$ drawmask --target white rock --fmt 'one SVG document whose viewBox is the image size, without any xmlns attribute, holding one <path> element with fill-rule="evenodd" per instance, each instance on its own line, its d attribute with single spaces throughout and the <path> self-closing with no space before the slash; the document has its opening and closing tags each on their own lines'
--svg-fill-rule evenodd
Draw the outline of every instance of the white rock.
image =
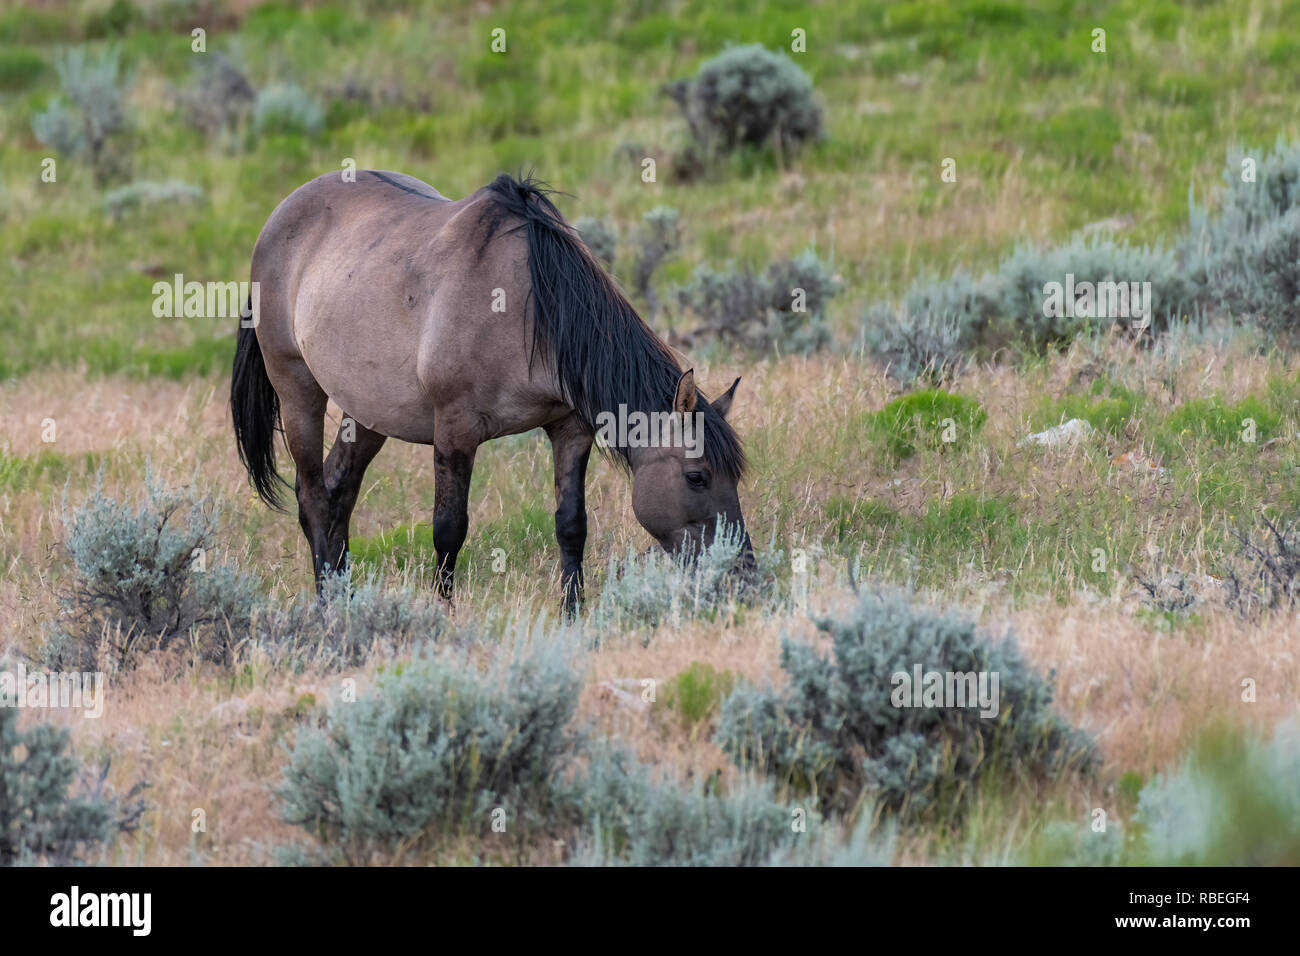
<svg viewBox="0 0 1300 956">
<path fill-rule="evenodd" d="M 1093 434 L 1095 430 L 1088 422 L 1082 419 L 1075 418 L 1037 433 L 1030 434 L 1018 442 L 1019 446 L 1034 445 L 1056 448 L 1073 444 Z"/>
</svg>

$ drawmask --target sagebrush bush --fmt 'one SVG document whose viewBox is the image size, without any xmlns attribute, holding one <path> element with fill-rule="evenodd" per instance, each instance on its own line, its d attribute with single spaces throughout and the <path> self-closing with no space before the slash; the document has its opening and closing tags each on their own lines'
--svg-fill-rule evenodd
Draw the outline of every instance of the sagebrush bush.
<svg viewBox="0 0 1300 956">
<path fill-rule="evenodd" d="M 943 380 L 976 343 L 986 318 L 993 310 L 984 287 L 959 269 L 946 281 L 926 274 L 914 281 L 897 305 L 879 303 L 869 308 L 863 316 L 862 337 L 864 348 L 887 365 L 892 375 L 905 383 L 924 378 L 935 381 Z"/>
<path fill-rule="evenodd" d="M 660 311 L 660 303 L 653 284 L 653 277 L 659 266 L 677 251 L 681 243 L 678 211 L 672 207 L 660 206 L 651 210 L 644 215 L 639 228 L 633 235 L 633 285 L 635 290 L 648 304 L 649 319 L 652 324 Z"/>
<path fill-rule="evenodd" d="M 254 87 L 244 74 L 224 52 L 215 51 L 195 59 L 192 81 L 189 86 L 174 93 L 175 102 L 185 122 L 207 137 L 234 134 L 252 112 L 256 98 Z"/>
<path fill-rule="evenodd" d="M 751 591 L 744 577 L 736 574 L 736 566 L 742 550 L 744 538 L 738 527 L 719 521 L 713 542 L 698 555 L 687 553 L 673 556 L 656 548 L 640 556 L 630 550 L 622 560 L 611 555 L 601 593 L 588 617 L 589 623 L 598 630 L 625 631 L 656 628 L 662 624 L 713 614 L 733 605 Z M 760 565 L 756 577 L 761 578 L 770 573 Z"/>
<path fill-rule="evenodd" d="M 992 775 L 1034 780 L 1071 767 L 1086 767 L 1092 759 L 1092 742 L 1051 711 L 1052 686 L 1028 668 L 1011 637 L 995 644 L 980 636 L 969 619 L 920 607 L 899 592 L 866 592 L 847 615 L 817 619 L 817 627 L 832 638 L 831 656 L 823 657 L 810 645 L 783 640 L 781 663 L 789 678 L 785 691 L 741 686 L 724 702 L 716 739 L 738 764 L 771 774 L 786 792 L 807 794 L 828 810 L 850 812 L 871 801 L 906 815 L 938 811 L 957 814 L 975 787 Z M 978 707 L 894 706 L 894 674 L 912 675 L 917 664 L 923 671 L 999 674 L 999 708 L 996 718 L 981 718 Z"/>
<path fill-rule="evenodd" d="M 1078 236 L 1056 247 L 1019 247 L 994 270 L 976 278 L 958 269 L 946 280 L 922 274 L 896 303 L 875 303 L 862 314 L 861 342 L 904 382 L 923 375 L 941 379 L 948 368 L 967 356 L 991 355 L 1007 345 L 1035 352 L 1067 342 L 1083 333 L 1103 331 L 1112 325 L 1111 317 L 1044 316 L 1044 285 L 1073 274 L 1075 282 L 1151 282 L 1150 336 L 1224 316 L 1253 323 L 1272 335 L 1300 334 L 1300 144 L 1280 139 L 1271 153 L 1257 160 L 1255 181 L 1243 182 L 1242 150 L 1230 151 L 1224 173 L 1226 189 L 1215 212 L 1191 204 L 1188 231 L 1169 248 L 1137 246 L 1109 237 Z"/>
<path fill-rule="evenodd" d="M 756 351 L 776 350 L 782 353 L 807 354 L 828 346 L 832 338 L 826 316 L 827 304 L 843 287 L 830 268 L 810 248 L 792 259 L 773 261 L 763 276 L 745 268 L 717 271 L 705 265 L 697 266 L 691 282 L 676 291 L 678 305 L 696 318 L 698 324 L 683 336 L 692 343 L 713 338 Z"/>
<path fill-rule="evenodd" d="M 1091 819 L 1087 822 L 1058 820 L 1048 823 L 1018 862 L 1023 865 L 1078 866 L 1094 867 L 1123 865 L 1125 861 L 1125 828 L 1119 820 L 1108 821 L 1105 830 L 1095 830 Z"/>
<path fill-rule="evenodd" d="M 1060 246 L 1043 249 L 1023 245 L 1001 264 L 995 276 L 989 279 L 997 310 L 986 318 L 993 339 L 1024 343 L 1036 350 L 1067 343 L 1081 333 L 1102 331 L 1117 323 L 1129 329 L 1143 321 L 1138 318 L 1044 316 L 1044 285 L 1052 281 L 1065 285 L 1067 274 L 1073 274 L 1075 290 L 1082 284 L 1151 282 L 1150 323 L 1147 330 L 1151 335 L 1161 334 L 1173 320 L 1195 310 L 1197 290 L 1187 282 L 1173 251 L 1156 246 L 1137 246 L 1106 236 L 1090 238 L 1080 236 Z"/>
<path fill-rule="evenodd" d="M 1051 282 L 1066 284 L 1067 275 L 1073 275 L 1076 289 L 1083 283 L 1150 282 L 1151 311 L 1149 329 L 1152 335 L 1163 332 L 1172 320 L 1196 309 L 1197 289 L 1185 277 L 1173 252 L 1156 247 L 1137 247 L 1109 237 L 1079 238 L 1057 247 L 1021 246 L 994 270 L 976 279 L 958 269 L 945 281 L 924 274 L 912 284 L 897 305 L 879 304 L 870 307 L 862 316 L 862 337 L 867 349 L 889 364 L 894 375 L 907 382 L 925 374 L 938 378 L 965 354 L 991 353 L 1008 344 L 1034 351 L 1067 343 L 1081 333 L 1103 331 L 1117 322 L 1129 328 L 1142 323 L 1140 318 L 1045 316 L 1045 286 Z"/>
<path fill-rule="evenodd" d="M 197 203 L 203 199 L 205 193 L 201 187 L 174 179 L 161 182 L 146 180 L 138 181 L 107 191 L 104 196 L 104 206 L 112 218 L 119 218 L 128 210 L 155 205 L 174 206 Z"/>
<path fill-rule="evenodd" d="M 1163 866 L 1212 865 L 1270 865 L 1293 866 L 1300 864 L 1300 724 L 1293 718 L 1279 723 L 1268 743 L 1238 730 L 1208 734 L 1178 768 L 1151 781 L 1140 791 L 1137 812 L 1139 863 Z"/>
<path fill-rule="evenodd" d="M 696 320 L 696 324 L 681 336 L 690 346 L 711 339 L 716 339 L 756 350 L 762 348 L 770 292 L 763 277 L 748 269 L 716 270 L 704 263 L 695 268 L 690 283 L 675 290 L 676 304 Z"/>
<path fill-rule="evenodd" d="M 402 588 L 386 589 L 381 579 L 375 578 L 356 583 L 349 574 L 335 574 L 324 577 L 320 595 L 303 593 L 287 604 L 260 603 L 253 611 L 250 629 L 254 642 L 278 665 L 297 671 L 308 667 L 333 671 L 362 664 L 377 654 L 388 655 L 437 640 L 451 629 L 445 612 L 430 596 Z"/>
<path fill-rule="evenodd" d="M 655 774 L 651 768 L 635 760 L 627 751 L 603 741 L 592 747 L 584 770 L 569 784 L 565 800 L 580 821 L 578 842 L 569 862 L 579 865 L 694 866 L 882 866 L 891 864 L 895 849 L 893 827 L 878 828 L 866 819 L 848 831 L 826 820 L 806 805 L 779 803 L 771 783 L 744 777 L 726 786 L 717 774 L 698 784 Z"/>
<path fill-rule="evenodd" d="M 1300 205 L 1300 145 L 1279 137 L 1270 153 L 1263 157 L 1260 150 L 1250 150 L 1251 158 L 1255 160 L 1255 181 L 1245 181 L 1242 161 L 1248 158 L 1246 151 L 1237 146 L 1228 150 L 1223 175 L 1224 187 L 1218 201 L 1218 208 L 1213 212 L 1196 204 L 1193 196 L 1189 202 L 1190 228 L 1184 251 L 1194 265 L 1198 256 L 1210 251 L 1207 246 L 1221 244 L 1232 237 L 1256 231 L 1265 225 L 1282 217 Z"/>
<path fill-rule="evenodd" d="M 1224 235 L 1230 231 L 1221 227 L 1216 230 L 1219 240 L 1202 261 L 1206 308 L 1258 323 L 1263 329 L 1294 336 L 1300 329 L 1300 208 L 1295 208 L 1280 217 L 1263 222 L 1256 229 Z"/>
<path fill-rule="evenodd" d="M 1191 203 L 1188 232 L 1179 245 L 1179 259 L 1189 281 L 1198 291 L 1202 310 L 1254 323 L 1273 335 L 1295 336 L 1300 327 L 1300 145 L 1280 138 L 1266 157 L 1253 150 L 1251 158 L 1257 160 L 1254 182 L 1243 181 L 1243 150 L 1230 149 L 1223 174 L 1225 186 L 1214 214 Z"/>
<path fill-rule="evenodd" d="M 253 126 L 258 134 L 315 135 L 324 127 L 325 112 L 319 101 L 294 83 L 276 83 L 263 88 L 257 92 L 253 108 Z"/>
<path fill-rule="evenodd" d="M 702 785 L 654 778 L 650 769 L 623 751 L 606 745 L 595 749 L 585 772 L 570 786 L 567 799 L 591 834 L 589 842 L 580 846 L 572 862 L 587 865 L 684 866 L 753 866 L 768 863 L 775 855 L 789 851 L 803 834 L 795 832 L 792 810 L 774 801 L 771 785 L 747 780 L 724 792 L 711 779 Z"/>
<path fill-rule="evenodd" d="M 707 152 L 727 153 L 743 146 L 776 148 L 787 156 L 824 134 L 824 115 L 808 76 L 786 54 L 772 52 L 757 43 L 730 48 L 702 65 L 694 79 L 678 81 L 665 90 L 677 102 L 695 141 Z"/>
<path fill-rule="evenodd" d="M 584 216 L 575 220 L 574 227 L 590 251 L 608 268 L 612 266 L 616 256 L 618 237 L 618 231 L 614 226 L 602 219 Z"/>
<path fill-rule="evenodd" d="M 246 638 L 253 605 L 261 596 L 256 577 L 208 559 L 214 555 L 219 515 L 211 499 L 199 499 L 191 489 L 170 489 L 150 475 L 135 505 L 104 495 L 101 479 L 89 499 L 74 511 L 65 546 L 73 565 L 70 583 L 60 596 L 61 616 L 44 649 L 45 661 L 52 666 L 94 670 L 100 665 L 129 667 L 140 651 L 186 642 L 204 659 L 229 663 L 238 644 Z"/>
<path fill-rule="evenodd" d="M 827 317 L 829 302 L 842 291 L 843 285 L 830 264 L 826 263 L 810 248 L 789 259 L 775 261 L 768 265 L 767 278 L 771 298 L 767 315 L 766 341 L 784 353 L 807 354 L 829 346 L 832 341 Z"/>
<path fill-rule="evenodd" d="M 492 810 L 504 809 L 508 832 L 519 837 L 554 814 L 557 782 L 576 746 L 570 724 L 581 684 L 568 653 L 557 639 L 517 645 L 513 653 L 482 669 L 463 653 L 445 651 L 418 657 L 381 673 L 375 686 L 354 702 L 339 702 L 329 709 L 324 729 L 301 728 L 279 789 L 283 818 L 315 834 L 350 862 L 366 860 L 377 851 L 392 853 L 423 838 L 473 833 L 480 840 L 492 839 Z"/>
<path fill-rule="evenodd" d="M 87 776 L 78 760 L 67 751 L 69 733 L 63 728 L 39 722 L 24 731 L 18 727 L 19 711 L 8 702 L 0 702 L 0 866 L 43 864 L 66 866 L 80 861 L 83 856 L 108 844 L 117 833 L 134 829 L 144 805 L 134 799 L 138 786 L 120 801 L 105 791 L 103 774 L 85 786 Z"/>
<path fill-rule="evenodd" d="M 32 128 L 36 138 L 62 153 L 85 161 L 91 166 L 98 184 L 127 173 L 130 157 L 121 139 L 128 127 L 126 100 L 134 76 L 121 68 L 119 50 L 108 48 L 92 53 L 82 46 L 59 52 L 55 60 L 62 94 L 49 102 L 44 110 L 33 117 Z"/>
</svg>

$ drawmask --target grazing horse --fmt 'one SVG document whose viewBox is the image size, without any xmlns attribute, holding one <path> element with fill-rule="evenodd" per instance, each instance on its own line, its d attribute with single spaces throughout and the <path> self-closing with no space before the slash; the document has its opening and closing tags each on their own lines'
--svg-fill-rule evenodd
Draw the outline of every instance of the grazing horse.
<svg viewBox="0 0 1300 956">
<path fill-rule="evenodd" d="M 240 456 L 260 497 L 279 508 L 274 436 L 280 429 L 295 464 L 299 522 L 311 548 L 318 589 L 324 573 L 346 567 L 350 518 L 366 468 L 389 437 L 435 447 L 433 528 L 439 596 L 451 601 L 455 561 L 467 534 L 470 479 L 478 446 L 491 439 L 543 427 L 554 454 L 555 528 L 561 556 L 564 607 L 572 612 L 581 598 L 586 534 L 585 475 L 594 438 L 603 432 L 602 416 L 638 413 L 683 426 L 659 430 L 679 435 L 698 422 L 703 442 L 656 441 L 653 429 L 599 443 L 632 475 L 632 504 L 638 522 L 668 552 L 695 551 L 711 542 L 720 516 L 741 531 L 743 565 L 754 566 L 736 490 L 746 463 L 740 440 L 726 419 L 738 381 L 711 403 L 638 314 L 553 205 L 542 183 L 503 175 L 463 200 L 450 201 L 421 180 L 396 172 L 362 171 L 346 182 L 339 172 L 322 176 L 293 191 L 272 213 L 256 242 L 250 271 L 257 297 L 239 331 L 231 391 L 232 418 Z M 347 416 L 327 457 L 322 446 L 325 409 L 331 398 Z"/>
</svg>

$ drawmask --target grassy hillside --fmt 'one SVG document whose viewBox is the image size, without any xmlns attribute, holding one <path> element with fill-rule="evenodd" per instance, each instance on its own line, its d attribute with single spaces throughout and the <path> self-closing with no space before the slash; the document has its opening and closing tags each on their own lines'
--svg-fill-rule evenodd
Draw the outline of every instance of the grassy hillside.
<svg viewBox="0 0 1300 956">
<path fill-rule="evenodd" d="M 270 210 L 294 186 L 353 157 L 359 166 L 410 171 L 454 198 L 478 189 L 499 170 L 529 165 L 575 197 L 562 205 L 567 214 L 605 217 L 627 228 L 658 204 L 683 210 L 684 249 L 659 277 L 663 284 L 684 281 L 697 263 L 763 263 L 813 246 L 833 260 L 847 287 L 834 304 L 835 319 L 846 339 L 866 303 L 899 292 L 918 272 L 985 267 L 1020 241 L 1057 239 L 1090 223 L 1118 217 L 1135 242 L 1155 241 L 1185 226 L 1189 188 L 1202 197 L 1215 186 L 1231 143 L 1265 145 L 1296 132 L 1295 77 L 1288 65 L 1299 14 L 1285 3 L 946 4 L 610 3 L 429 4 L 427 13 L 398 11 L 395 4 L 215 5 L 207 17 L 178 5 L 113 6 L 133 13 L 107 18 L 100 3 L 71 16 L 27 4 L 8 9 L 0 22 L 2 263 L 5 285 L 21 291 L 0 306 L 7 376 L 51 365 L 177 377 L 226 365 L 231 329 L 152 318 L 152 282 L 177 273 L 225 281 L 245 276 L 251 245 Z M 830 135 L 784 171 L 770 153 L 744 155 L 699 183 L 680 184 L 670 173 L 671 159 L 685 144 L 685 126 L 660 90 L 730 44 L 754 42 L 787 50 L 795 28 L 807 31 L 807 53 L 793 54 L 825 102 Z M 60 161 L 58 183 L 41 183 L 41 160 L 51 152 L 33 137 L 31 118 L 56 90 L 55 50 L 89 36 L 94 46 L 115 45 L 135 78 L 128 100 L 131 129 L 121 137 L 133 179 L 186 181 L 204 189 L 204 199 L 111 219 L 84 163 Z M 199 67 L 188 33 L 206 22 L 208 55 L 224 51 L 257 88 L 292 80 L 320 102 L 325 124 L 316 136 L 204 136 L 187 125 L 173 94 Z M 642 183 L 641 160 L 658 158 L 658 182 Z M 506 29 L 507 53 L 491 53 L 492 29 Z M 956 159 L 957 183 L 940 181 L 942 159 Z M 1106 53 L 1091 52 L 1096 27 L 1106 29 Z"/>
</svg>

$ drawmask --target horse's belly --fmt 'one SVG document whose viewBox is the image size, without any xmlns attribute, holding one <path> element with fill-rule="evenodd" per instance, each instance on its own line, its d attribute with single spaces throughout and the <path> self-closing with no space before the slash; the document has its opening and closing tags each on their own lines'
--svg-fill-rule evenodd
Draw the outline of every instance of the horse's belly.
<svg viewBox="0 0 1300 956">
<path fill-rule="evenodd" d="M 332 333 L 323 335 L 323 323 L 294 324 L 299 349 L 313 376 L 329 397 L 350 417 L 365 427 L 386 436 L 417 443 L 432 444 L 434 434 L 433 407 L 418 378 L 415 346 L 408 334 L 398 334 L 406 330 L 385 327 L 386 323 L 378 321 L 327 326 Z"/>
</svg>

